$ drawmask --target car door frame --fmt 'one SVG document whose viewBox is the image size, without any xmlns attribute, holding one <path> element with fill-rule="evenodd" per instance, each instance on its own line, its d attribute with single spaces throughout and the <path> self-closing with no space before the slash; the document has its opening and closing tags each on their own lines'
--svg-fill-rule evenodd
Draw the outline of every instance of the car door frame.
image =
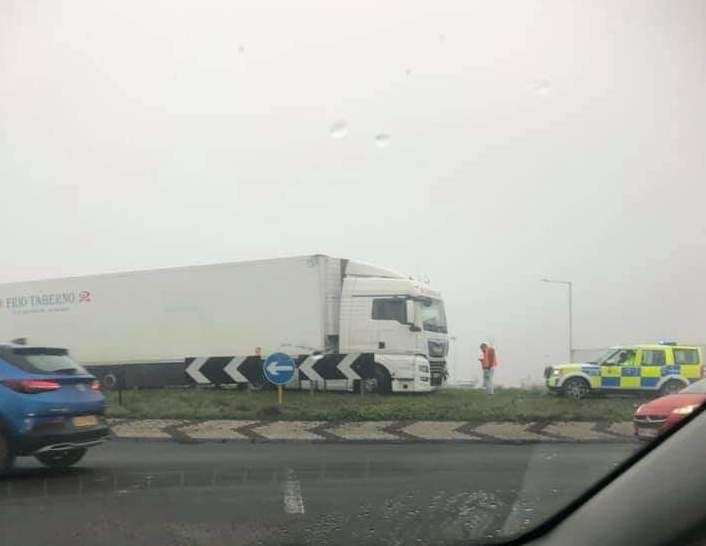
<svg viewBox="0 0 706 546">
<path fill-rule="evenodd" d="M 623 377 L 623 371 L 626 367 L 621 364 L 610 364 L 608 365 L 601 363 L 599 372 L 600 382 L 599 390 L 607 392 L 614 392 L 620 390 L 628 390 L 621 387 L 621 379 Z M 631 350 L 638 352 L 634 349 L 625 347 L 626 348 L 617 348 L 611 357 L 612 358 L 618 351 Z M 609 385 L 604 379 L 618 380 L 616 381 L 611 381 Z M 634 357 L 637 358 L 637 353 Z M 629 367 L 634 369 L 634 366 Z"/>
<path fill-rule="evenodd" d="M 648 348 L 650 349 L 642 348 L 638 349 L 638 356 L 637 354 L 639 373 L 640 371 L 640 390 L 658 390 L 661 386 L 663 375 L 663 369 L 669 362 L 673 356 L 668 346 L 660 349 Z M 665 352 L 665 365 L 643 365 L 643 354 L 647 351 L 657 351 L 660 350 Z"/>
</svg>

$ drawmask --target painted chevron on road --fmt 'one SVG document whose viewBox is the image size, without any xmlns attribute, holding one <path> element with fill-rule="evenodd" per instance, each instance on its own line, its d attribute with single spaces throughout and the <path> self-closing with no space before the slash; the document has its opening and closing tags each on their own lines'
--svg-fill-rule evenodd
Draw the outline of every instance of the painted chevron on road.
<svg viewBox="0 0 706 546">
<path fill-rule="evenodd" d="M 374 421 L 341 423 L 316 421 L 257 421 L 221 420 L 199 421 L 147 419 L 141 420 L 118 419 L 109 421 L 115 438 L 174 440 L 178 442 L 196 443 L 206 441 L 239 441 L 266 442 L 270 441 L 333 442 L 477 442 L 504 443 L 538 443 L 573 442 L 609 443 L 634 441 L 631 423 L 585 422 L 530 423 L 494 422 L 484 423 L 417 421 Z"/>
</svg>

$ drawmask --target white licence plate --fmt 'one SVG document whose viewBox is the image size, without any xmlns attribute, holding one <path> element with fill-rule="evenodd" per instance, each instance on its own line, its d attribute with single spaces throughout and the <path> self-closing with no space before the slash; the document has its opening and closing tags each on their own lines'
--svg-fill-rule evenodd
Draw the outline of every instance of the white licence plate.
<svg viewBox="0 0 706 546">
<path fill-rule="evenodd" d="M 659 435 L 659 430 L 654 428 L 645 428 L 643 429 L 638 429 L 638 436 L 640 436 L 646 438 L 653 438 Z"/>
<path fill-rule="evenodd" d="M 94 426 L 98 425 L 98 418 L 94 415 L 88 415 L 84 416 L 78 416 L 73 418 L 73 423 L 75 427 L 80 428 Z"/>
</svg>

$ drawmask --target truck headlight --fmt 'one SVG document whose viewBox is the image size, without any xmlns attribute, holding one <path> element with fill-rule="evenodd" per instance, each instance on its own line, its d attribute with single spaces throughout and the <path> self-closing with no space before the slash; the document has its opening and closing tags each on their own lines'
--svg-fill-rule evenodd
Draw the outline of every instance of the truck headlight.
<svg viewBox="0 0 706 546">
<path fill-rule="evenodd" d="M 552 372 L 552 376 L 557 376 L 561 375 L 561 370 L 559 369 L 553 369 Z"/>
<path fill-rule="evenodd" d="M 425 373 L 429 373 L 430 369 L 429 365 L 427 364 L 419 364 L 418 369 L 420 372 Z"/>
</svg>

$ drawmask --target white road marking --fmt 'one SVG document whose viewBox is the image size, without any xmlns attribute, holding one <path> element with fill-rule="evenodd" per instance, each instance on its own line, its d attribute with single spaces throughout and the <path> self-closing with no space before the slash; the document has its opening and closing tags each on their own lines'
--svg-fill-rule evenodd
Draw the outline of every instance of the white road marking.
<svg viewBox="0 0 706 546">
<path fill-rule="evenodd" d="M 284 512 L 288 514 L 305 514 L 304 503 L 301 491 L 301 483 L 296 479 L 296 475 L 292 468 L 288 468 L 286 471 L 286 479 L 283 484 L 284 496 Z"/>
</svg>

